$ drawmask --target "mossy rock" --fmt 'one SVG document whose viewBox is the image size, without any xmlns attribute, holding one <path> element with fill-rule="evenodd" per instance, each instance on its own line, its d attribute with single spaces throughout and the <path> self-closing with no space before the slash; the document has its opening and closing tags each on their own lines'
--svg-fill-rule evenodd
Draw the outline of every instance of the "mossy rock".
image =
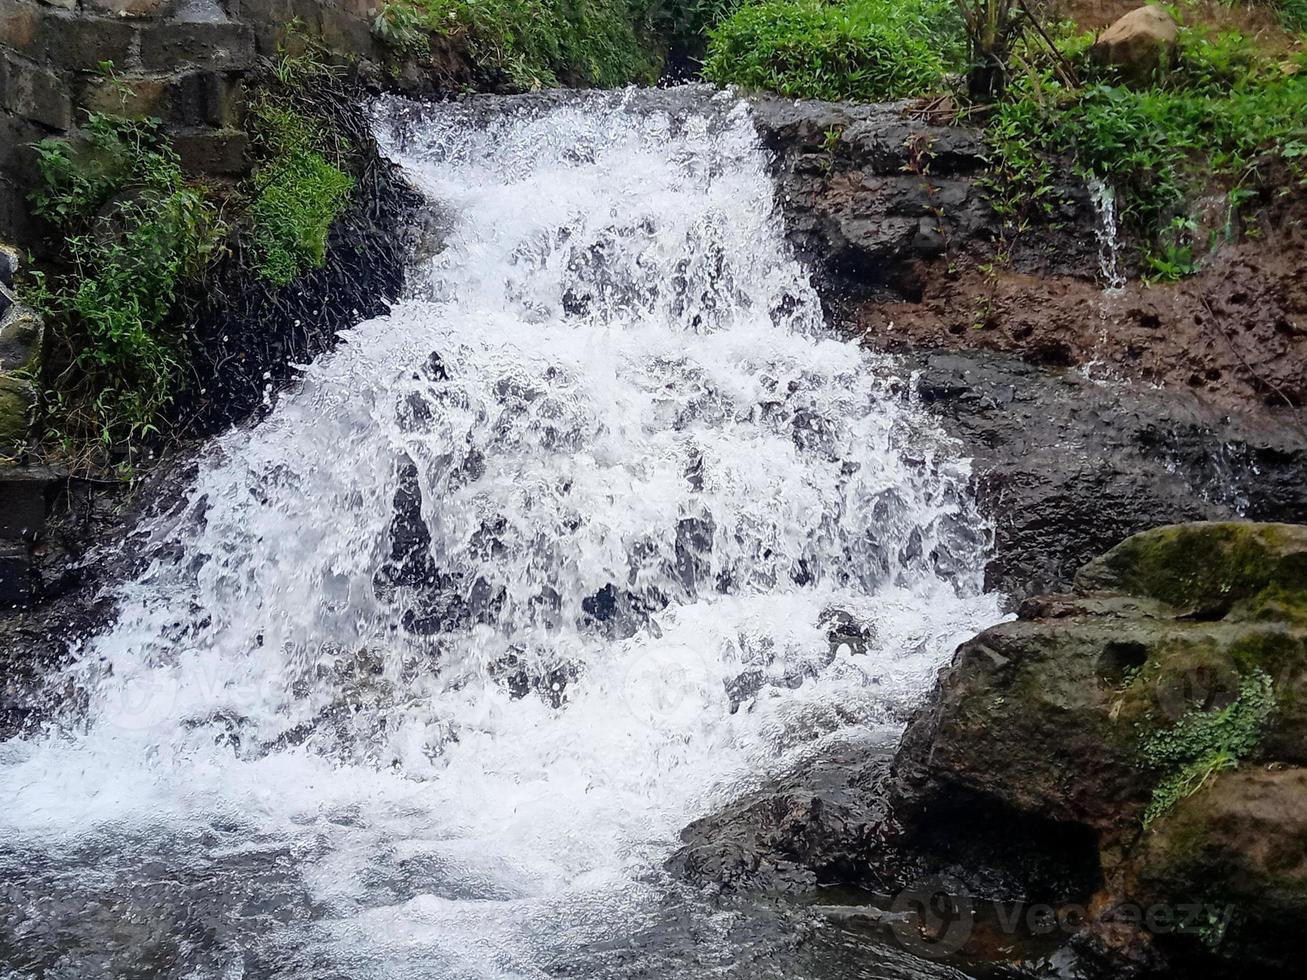
<svg viewBox="0 0 1307 980">
<path fill-rule="evenodd" d="M 1135 848 L 1129 886 L 1136 900 L 1147 903 L 1201 902 L 1217 914 L 1214 923 L 1197 938 L 1211 947 L 1247 963 L 1275 966 L 1296 957 L 1303 925 L 1307 925 L 1307 768 L 1247 768 L 1215 774 L 1202 791 L 1181 801 L 1152 827 Z"/>
<path fill-rule="evenodd" d="M 0 457 L 11 455 L 27 438 L 35 394 L 30 383 L 7 373 L 0 373 Z"/>
<path fill-rule="evenodd" d="M 1234 611 L 1254 615 L 1269 603 L 1307 622 L 1307 526 L 1244 522 L 1199 522 L 1158 528 L 1134 535 L 1104 555 L 1086 564 L 1076 576 L 1075 585 L 1079 590 L 1116 592 L 1152 598 L 1192 612 L 1194 616 L 1220 619 Z"/>
<path fill-rule="evenodd" d="M 1227 951 L 1273 964 L 1281 953 L 1264 925 L 1270 921 L 1307 929 L 1307 639 L 1307 527 L 1232 522 L 1177 525 L 1136 535 L 1081 569 L 1075 594 L 1041 597 L 1024 602 L 1017 620 L 993 627 L 959 648 L 928 702 L 911 721 L 896 759 L 891 799 L 900 820 L 928 822 L 958 799 L 975 799 L 1011 816 L 1013 827 L 1031 819 L 1090 831 L 1109 896 L 1128 902 L 1232 901 L 1237 907 Z M 1176 940 L 1201 945 L 1223 938 L 1205 927 L 1205 933 Z M 975 834 L 1003 834 L 1002 821 L 987 821 Z"/>
</svg>

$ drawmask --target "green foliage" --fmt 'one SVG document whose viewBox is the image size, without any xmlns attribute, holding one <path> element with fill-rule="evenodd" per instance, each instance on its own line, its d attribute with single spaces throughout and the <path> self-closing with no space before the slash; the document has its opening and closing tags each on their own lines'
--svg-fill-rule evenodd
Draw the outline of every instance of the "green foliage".
<svg viewBox="0 0 1307 980">
<path fill-rule="evenodd" d="M 68 272 L 49 280 L 38 276 L 35 301 L 59 339 L 56 391 L 51 399 L 60 411 L 60 438 L 70 447 L 90 440 L 111 448 L 156 433 L 159 417 L 172 398 L 185 363 L 184 344 L 167 322 L 182 283 L 199 275 L 219 246 L 222 233 L 216 211 L 201 192 L 185 182 L 178 159 L 165 138 L 159 121 L 92 113 L 85 122 L 83 143 L 49 139 L 35 145 L 43 184 L 32 197 L 33 208 L 64 234 Z"/>
<path fill-rule="evenodd" d="M 995 212 L 1003 221 L 1005 234 L 1022 232 L 1033 217 L 1050 215 L 1055 204 L 1054 169 L 1045 150 L 1043 109 L 1035 99 L 1023 99 L 1006 104 L 994 117 L 985 136 L 990 150 L 990 168 L 982 180 Z"/>
<path fill-rule="evenodd" d="M 1235 767 L 1257 747 L 1276 705 L 1272 679 L 1258 668 L 1241 679 L 1237 698 L 1225 707 L 1204 711 L 1190 711 L 1171 727 L 1150 733 L 1144 739 L 1141 747 L 1145 762 L 1166 773 L 1154 789 L 1151 801 L 1144 814 L 1144 826 L 1149 825 L 1183 799 L 1196 793 L 1213 774 Z"/>
<path fill-rule="evenodd" d="M 649 21 L 654 34 L 682 47 L 702 51 L 708 35 L 712 28 L 726 19 L 748 0 L 656 0 L 651 5 Z"/>
<path fill-rule="evenodd" d="M 1026 73 L 1015 80 L 1008 97 L 994 112 L 989 130 L 1000 209 L 1006 200 L 1022 202 L 1044 185 L 1045 174 L 1038 161 L 1052 154 L 1072 155 L 1079 166 L 1114 188 L 1124 224 L 1153 246 L 1148 263 L 1160 279 L 1191 274 L 1197 267 L 1196 245 L 1180 211 L 1187 199 L 1214 183 L 1237 189 L 1258 184 L 1284 163 L 1301 180 L 1307 172 L 1307 71 L 1289 74 L 1260 56 L 1247 38 L 1232 31 L 1214 35 L 1188 27 L 1182 31 L 1178 62 L 1162 79 L 1141 90 L 1115 84 L 1111 75 L 1079 59 L 1078 68 L 1086 83 L 1077 85 L 1054 73 L 1049 59 L 1028 58 Z M 1058 44 L 1064 58 L 1085 50 L 1079 40 L 1064 36 Z"/>
<path fill-rule="evenodd" d="M 968 72 L 968 93 L 973 102 L 988 103 L 1000 97 L 1005 89 L 1012 51 L 1026 28 L 1025 12 L 1016 0 L 954 0 L 964 22 L 969 55 Z"/>
<path fill-rule="evenodd" d="M 1178 214 L 1160 235 L 1158 245 L 1147 258 L 1155 280 L 1172 282 L 1195 274 L 1200 267 L 1195 254 L 1195 235 L 1197 226 L 1193 219 Z"/>
<path fill-rule="evenodd" d="M 710 32 L 709 52 L 703 75 L 711 80 L 803 98 L 868 101 L 919 95 L 939 86 L 946 71 L 962 62 L 961 34 L 955 6 L 948 0 L 846 0 L 832 4 L 817 0 L 770 0 L 743 6 Z"/>
<path fill-rule="evenodd" d="M 333 63 L 331 58 L 341 56 L 332 52 L 321 37 L 307 30 L 303 20 L 297 17 L 288 22 L 277 45 L 277 55 L 269 64 L 270 71 L 279 86 L 288 91 L 301 90 L 314 86 L 328 84 L 343 77 L 346 71 L 343 66 Z"/>
<path fill-rule="evenodd" d="M 561 82 L 614 86 L 654 79 L 658 60 L 647 36 L 654 18 L 654 7 L 639 0 L 392 0 L 381 7 L 373 23 L 373 33 L 403 55 L 421 55 L 429 52 L 432 36 L 465 46 L 473 59 L 483 66 L 499 70 L 517 87 L 525 89 L 557 85 Z"/>
<path fill-rule="evenodd" d="M 1307 33 L 1307 0 L 1279 0 L 1281 20 L 1285 27 L 1291 30 Z"/>
<path fill-rule="evenodd" d="M 253 132 L 263 160 L 254 177 L 254 194 L 250 209 L 257 272 L 275 285 L 287 285 L 306 269 L 320 267 L 325 259 L 327 236 L 332 223 L 346 204 L 354 186 L 354 179 L 322 154 L 330 147 L 322 127 L 296 110 L 290 103 L 265 96 L 252 106 Z"/>
</svg>

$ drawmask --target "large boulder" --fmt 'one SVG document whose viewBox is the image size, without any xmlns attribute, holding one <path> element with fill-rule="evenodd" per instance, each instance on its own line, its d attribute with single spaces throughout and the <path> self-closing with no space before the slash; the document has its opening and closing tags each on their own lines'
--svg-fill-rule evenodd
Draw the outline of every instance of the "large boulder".
<svg viewBox="0 0 1307 980">
<path fill-rule="evenodd" d="M 1004 854 L 1002 837 L 1032 820 L 1068 829 L 1067 850 L 1093 848 L 1103 877 L 1097 894 L 1079 896 L 1093 911 L 1088 934 L 1121 942 L 1115 911 L 1125 907 L 1200 908 L 1189 929 L 1139 929 L 1125 945 L 1146 943 L 1183 957 L 1212 953 L 1272 970 L 1287 968 L 1292 936 L 1307 927 L 1307 683 L 1307 526 L 1224 522 L 1168 526 L 1135 535 L 1080 570 L 1073 593 L 1028 599 L 1015 620 L 987 630 L 960 647 L 927 703 L 909 725 L 895 762 L 890 803 L 908 838 L 924 827 L 937 834 L 940 815 L 957 810 L 959 799 L 997 818 L 954 825 L 954 832 L 988 840 L 987 854 Z"/>
<path fill-rule="evenodd" d="M 1124 80 L 1138 84 L 1145 84 L 1155 78 L 1174 58 L 1179 36 L 1178 25 L 1169 12 L 1151 4 L 1136 9 L 1124 15 L 1107 28 L 1091 48 L 1091 56 L 1098 64 L 1115 67 Z"/>
</svg>

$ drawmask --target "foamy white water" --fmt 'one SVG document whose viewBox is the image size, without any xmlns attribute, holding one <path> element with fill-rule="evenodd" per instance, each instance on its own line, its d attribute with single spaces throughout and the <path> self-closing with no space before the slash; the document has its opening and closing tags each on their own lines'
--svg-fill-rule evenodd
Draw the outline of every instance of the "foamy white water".
<svg viewBox="0 0 1307 980">
<path fill-rule="evenodd" d="M 673 886 L 659 870 L 685 823 L 840 743 L 890 744 L 956 642 L 1000 616 L 980 587 L 984 526 L 967 495 L 967 465 L 927 418 L 885 391 L 893 367 L 826 333 L 815 293 L 784 245 L 764 156 L 742 103 L 699 90 L 377 108 L 382 140 L 448 218 L 446 248 L 415 273 L 414 297 L 350 332 L 257 427 L 220 438 L 205 456 L 184 512 L 154 527 L 158 558 L 124 593 L 118 623 L 88 645 L 68 676 L 89 698 L 41 737 L 0 745 L 0 870 L 13 881 L 0 922 L 0 959 L 17 975 L 120 976 L 154 963 L 159 975 L 195 977 L 517 977 L 610 975 L 588 958 L 655 926 Z M 822 619 L 836 608 L 860 620 L 872 636 L 867 652 L 831 651 Z M 730 963 L 731 939 L 713 954 Z"/>
</svg>

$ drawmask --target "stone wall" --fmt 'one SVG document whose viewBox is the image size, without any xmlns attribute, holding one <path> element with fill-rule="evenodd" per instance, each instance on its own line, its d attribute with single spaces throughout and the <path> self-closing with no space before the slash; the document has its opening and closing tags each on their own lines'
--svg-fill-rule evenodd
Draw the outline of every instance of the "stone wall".
<svg viewBox="0 0 1307 980">
<path fill-rule="evenodd" d="M 190 298 L 188 409 L 186 434 L 209 434 L 262 409 L 269 393 L 294 377 L 295 367 L 330 348 L 340 330 L 385 310 L 401 288 L 411 240 L 408 224 L 421 205 L 395 169 L 384 164 L 366 133 L 355 94 L 364 78 L 375 82 L 388 54 L 371 35 L 374 0 L 0 0 L 0 244 L 0 270 L 0 621 L 14 610 L 54 602 L 86 572 L 77 563 L 89 545 L 118 533 L 126 524 L 119 505 L 131 491 L 124 485 L 79 480 L 37 464 L 28 449 L 29 424 L 38 411 L 34 369 L 43 340 L 41 321 L 22 302 L 14 276 L 20 267 L 57 264 L 61 238 L 31 213 L 27 197 L 40 183 L 34 143 L 49 137 L 75 137 L 90 111 L 161 118 L 187 173 L 234 185 L 252 166 L 245 108 L 283 42 L 294 54 L 304 50 L 306 36 L 321 39 L 313 57 L 350 65 L 352 70 L 333 91 L 317 93 L 320 108 L 351 145 L 356 190 L 332 226 L 324 264 L 280 288 L 250 274 L 233 252 L 208 270 L 204 295 Z"/>
<path fill-rule="evenodd" d="M 156 116 L 166 122 L 187 171 L 220 178 L 238 177 L 248 169 L 248 139 L 243 131 L 245 82 L 261 56 L 273 55 L 293 21 L 306 33 L 321 37 L 335 58 L 380 61 L 384 53 L 370 33 L 370 15 L 379 0 L 0 0 L 0 239 L 26 244 L 33 238 L 26 197 L 38 178 L 32 142 L 73 132 L 89 110 Z M 100 64 L 111 60 L 117 80 L 110 82 Z"/>
</svg>

